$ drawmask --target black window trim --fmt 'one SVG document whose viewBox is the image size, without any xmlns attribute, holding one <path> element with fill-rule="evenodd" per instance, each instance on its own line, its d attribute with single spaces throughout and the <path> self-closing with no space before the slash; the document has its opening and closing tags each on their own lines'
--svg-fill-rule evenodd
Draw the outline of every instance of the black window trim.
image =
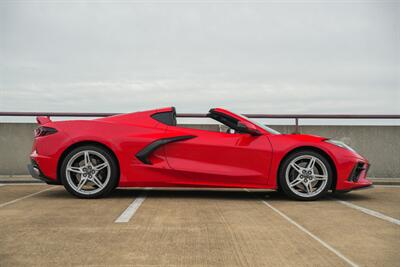
<svg viewBox="0 0 400 267">
<path fill-rule="evenodd" d="M 221 123 L 230 128 L 235 130 L 235 132 L 239 133 L 243 133 L 238 126 L 238 124 L 239 120 L 233 117 L 221 112 L 219 112 L 214 109 L 210 109 L 208 114 L 206 116 L 217 121 Z M 222 120 L 225 119 L 227 120 Z"/>
<path fill-rule="evenodd" d="M 157 121 L 166 125 L 171 126 L 176 126 L 177 124 L 176 115 L 176 111 L 175 107 L 171 107 L 171 110 L 169 111 L 158 112 L 151 115 L 152 118 Z"/>
</svg>

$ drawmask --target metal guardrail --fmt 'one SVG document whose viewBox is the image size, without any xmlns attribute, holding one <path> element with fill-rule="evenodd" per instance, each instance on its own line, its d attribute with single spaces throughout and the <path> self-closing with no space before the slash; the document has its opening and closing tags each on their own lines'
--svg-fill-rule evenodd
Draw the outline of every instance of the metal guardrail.
<svg viewBox="0 0 400 267">
<path fill-rule="evenodd" d="M 386 114 L 377 115 L 377 114 L 362 115 L 352 114 L 242 114 L 248 118 L 271 119 L 295 119 L 295 132 L 299 132 L 299 119 L 400 119 L 400 115 Z M 122 113 L 90 113 L 68 112 L 0 112 L 0 116 L 23 117 L 39 116 L 60 117 L 104 117 L 117 115 Z M 176 117 L 189 118 L 205 118 L 207 114 L 203 113 L 178 113 Z"/>
</svg>

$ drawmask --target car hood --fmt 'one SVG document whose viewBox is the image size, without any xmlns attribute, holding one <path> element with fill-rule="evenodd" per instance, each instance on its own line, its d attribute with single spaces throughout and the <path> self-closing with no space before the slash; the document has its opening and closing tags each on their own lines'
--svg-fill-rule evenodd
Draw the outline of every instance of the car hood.
<svg viewBox="0 0 400 267">
<path fill-rule="evenodd" d="M 320 142 L 329 139 L 329 138 L 324 137 L 316 135 L 306 134 L 282 134 L 290 138 L 301 141 L 310 142 Z"/>
</svg>

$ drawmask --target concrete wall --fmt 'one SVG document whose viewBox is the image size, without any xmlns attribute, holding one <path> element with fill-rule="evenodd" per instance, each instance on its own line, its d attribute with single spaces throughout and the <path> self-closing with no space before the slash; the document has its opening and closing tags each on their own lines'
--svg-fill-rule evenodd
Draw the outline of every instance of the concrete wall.
<svg viewBox="0 0 400 267">
<path fill-rule="evenodd" d="M 345 142 L 354 148 L 361 154 L 368 158 L 372 164 L 369 174 L 370 177 L 400 177 L 400 126 L 301 126 L 301 133 L 306 133 L 319 135 L 334 138 Z M 16 175 L 27 174 L 26 165 L 29 161 L 29 154 L 31 150 L 33 137 L 33 131 L 37 124 L 25 123 L 0 123 L 0 175 Z M 294 130 L 293 126 L 272 126 L 283 133 L 289 133 Z M 220 128 L 216 125 L 196 125 L 197 128 L 218 130 Z"/>
<path fill-rule="evenodd" d="M 27 170 L 26 166 L 29 162 L 29 155 L 31 151 L 33 139 L 33 130 L 38 126 L 33 123 L 0 123 L 0 175 L 12 175 L 27 174 Z"/>
</svg>

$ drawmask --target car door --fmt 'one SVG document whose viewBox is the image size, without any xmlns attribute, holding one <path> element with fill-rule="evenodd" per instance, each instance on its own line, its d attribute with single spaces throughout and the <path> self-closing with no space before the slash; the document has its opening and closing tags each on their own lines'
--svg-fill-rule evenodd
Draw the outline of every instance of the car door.
<svg viewBox="0 0 400 267">
<path fill-rule="evenodd" d="M 249 134 L 239 133 L 226 133 L 180 127 L 167 127 L 167 134 L 173 136 L 190 136 L 192 137 L 181 141 L 170 143 L 164 147 L 168 164 L 175 173 L 174 183 L 178 185 L 218 186 L 225 187 L 235 187 L 239 186 L 260 187 L 266 184 L 268 176 L 272 153 L 270 144 L 268 139 L 265 135 L 253 136 Z"/>
</svg>

